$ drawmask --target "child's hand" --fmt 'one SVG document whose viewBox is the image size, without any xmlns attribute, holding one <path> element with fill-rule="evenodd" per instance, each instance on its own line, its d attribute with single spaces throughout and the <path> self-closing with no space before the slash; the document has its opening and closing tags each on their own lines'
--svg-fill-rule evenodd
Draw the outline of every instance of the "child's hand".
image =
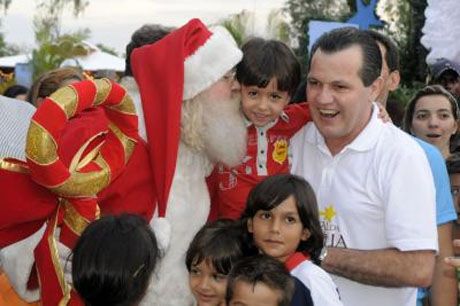
<svg viewBox="0 0 460 306">
<path fill-rule="evenodd" d="M 378 118 L 379 118 L 385 123 L 389 122 L 392 123 L 392 121 L 388 113 L 381 103 L 377 102 L 375 103 L 377 104 L 379 111 Z"/>
</svg>

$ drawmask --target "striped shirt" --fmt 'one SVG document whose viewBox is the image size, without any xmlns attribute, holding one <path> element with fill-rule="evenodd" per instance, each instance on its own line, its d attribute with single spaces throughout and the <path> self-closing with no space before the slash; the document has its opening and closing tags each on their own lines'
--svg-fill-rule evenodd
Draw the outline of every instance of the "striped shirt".
<svg viewBox="0 0 460 306">
<path fill-rule="evenodd" d="M 31 103 L 8 98 L 0 95 L 0 158 L 9 157 L 25 160 L 25 148 L 26 138 L 30 120 L 35 111 L 35 107 L 30 104 Z"/>
</svg>

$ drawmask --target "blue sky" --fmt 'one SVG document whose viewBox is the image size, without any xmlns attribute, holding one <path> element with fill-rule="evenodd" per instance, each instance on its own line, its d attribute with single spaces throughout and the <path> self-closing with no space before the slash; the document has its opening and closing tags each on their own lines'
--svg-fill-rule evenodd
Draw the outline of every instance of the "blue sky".
<svg viewBox="0 0 460 306">
<path fill-rule="evenodd" d="M 273 9 L 282 7 L 284 0 L 89 0 L 90 4 L 79 19 L 75 19 L 70 12 L 65 14 L 62 23 L 63 32 L 88 27 L 92 32 L 90 43 L 102 43 L 113 48 L 122 53 L 133 31 L 145 23 L 159 23 L 172 26 L 179 26 L 191 18 L 196 17 L 200 18 L 206 23 L 213 23 L 231 14 L 237 13 L 243 10 L 256 11 L 256 15 L 260 21 Z M 7 42 L 14 43 L 31 48 L 34 44 L 33 24 L 32 23 L 35 4 L 35 0 L 13 0 L 6 16 L 1 17 L 2 23 L 1 30 L 4 34 Z"/>
</svg>

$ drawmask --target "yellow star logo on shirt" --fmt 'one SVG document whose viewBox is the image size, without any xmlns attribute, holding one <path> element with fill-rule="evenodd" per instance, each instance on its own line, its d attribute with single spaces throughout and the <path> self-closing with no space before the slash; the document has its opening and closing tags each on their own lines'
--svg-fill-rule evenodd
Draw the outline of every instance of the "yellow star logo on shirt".
<svg viewBox="0 0 460 306">
<path fill-rule="evenodd" d="M 336 212 L 333 206 L 332 205 L 328 205 L 324 210 L 321 211 L 320 209 L 320 216 L 324 217 L 328 222 L 331 222 L 334 217 L 335 217 L 336 213 Z"/>
</svg>

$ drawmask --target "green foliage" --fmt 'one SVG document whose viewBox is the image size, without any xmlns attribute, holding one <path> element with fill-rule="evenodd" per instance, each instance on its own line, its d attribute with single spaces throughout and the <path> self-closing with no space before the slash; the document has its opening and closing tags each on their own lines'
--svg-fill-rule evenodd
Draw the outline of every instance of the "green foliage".
<svg viewBox="0 0 460 306">
<path fill-rule="evenodd" d="M 284 14 L 283 10 L 272 10 L 268 17 L 267 32 L 270 38 L 278 39 L 287 44 L 290 45 L 290 28 L 289 24 L 285 21 Z"/>
<path fill-rule="evenodd" d="M 248 36 L 248 25 L 254 18 L 253 14 L 245 10 L 237 14 L 230 15 L 229 17 L 220 21 L 219 24 L 226 28 L 234 38 L 238 46 L 241 47 L 244 42 Z"/>
<path fill-rule="evenodd" d="M 10 4 L 11 4 L 11 0 L 0 0 L 0 8 L 1 8 L 4 10 L 5 14 L 8 9 Z"/>
<path fill-rule="evenodd" d="M 95 45 L 102 51 L 110 54 L 111 54 L 115 56 L 119 56 L 117 52 L 114 48 L 107 46 L 101 43 L 99 43 Z"/>
<path fill-rule="evenodd" d="M 0 57 L 15 55 L 19 54 L 20 53 L 20 49 L 17 45 L 11 44 L 9 44 L 5 41 L 3 33 L 0 33 Z"/>
<path fill-rule="evenodd" d="M 304 69 L 306 68 L 308 60 L 308 45 L 309 41 L 307 36 L 308 30 L 308 24 L 311 20 L 342 21 L 346 20 L 351 14 L 350 5 L 347 0 L 323 0 L 319 1 L 313 0 L 287 0 L 284 9 L 291 17 L 291 36 L 298 41 L 298 46 L 295 51 L 299 58 Z"/>
<path fill-rule="evenodd" d="M 35 36 L 38 45 L 37 49 L 33 50 L 32 57 L 32 63 L 34 74 L 34 79 L 45 72 L 59 67 L 65 59 L 88 54 L 90 50 L 81 42 L 89 37 L 90 33 L 89 29 L 85 29 L 70 33 L 64 34 L 60 34 L 60 22 L 63 11 L 68 3 L 74 1 L 64 0 L 48 0 L 43 1 L 38 4 L 34 21 Z"/>
<path fill-rule="evenodd" d="M 403 0 L 401 1 L 391 0 L 382 1 L 381 6 L 387 23 L 384 28 L 384 32 L 391 37 L 397 42 L 400 52 L 400 56 L 402 83 L 410 87 L 412 83 L 421 82 L 425 82 L 428 70 L 425 61 L 427 50 L 421 45 L 420 41 L 422 34 L 421 30 L 425 21 L 424 12 L 427 5 L 427 0 Z"/>
<path fill-rule="evenodd" d="M 415 95 L 419 90 L 425 86 L 424 83 L 416 82 L 415 82 L 409 86 L 405 85 L 404 84 L 400 86 L 394 91 L 390 92 L 389 99 L 390 100 L 395 100 L 399 102 L 405 109 L 405 107 L 408 103 Z"/>
</svg>

